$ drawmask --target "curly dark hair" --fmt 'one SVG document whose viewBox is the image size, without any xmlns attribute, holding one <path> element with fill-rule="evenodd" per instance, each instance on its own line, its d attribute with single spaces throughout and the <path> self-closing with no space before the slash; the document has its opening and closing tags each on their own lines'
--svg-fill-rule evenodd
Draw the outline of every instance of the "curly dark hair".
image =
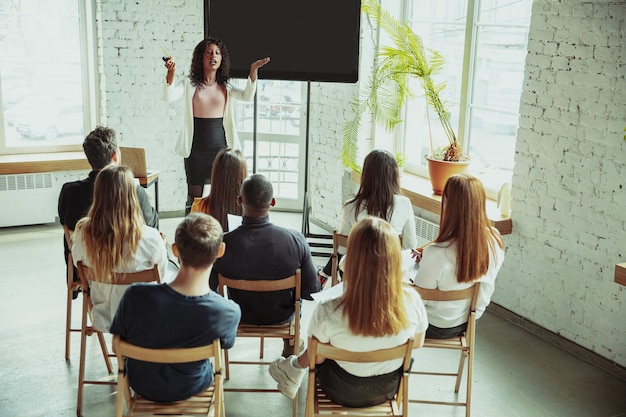
<svg viewBox="0 0 626 417">
<path fill-rule="evenodd" d="M 216 73 L 216 82 L 224 87 L 230 78 L 229 72 L 231 64 L 229 52 L 225 44 L 218 39 L 209 37 L 199 42 L 194 49 L 190 69 L 189 77 L 192 85 L 195 87 L 204 83 L 203 57 L 208 45 L 213 44 L 217 46 L 220 50 L 222 58 L 221 64 Z"/>
</svg>

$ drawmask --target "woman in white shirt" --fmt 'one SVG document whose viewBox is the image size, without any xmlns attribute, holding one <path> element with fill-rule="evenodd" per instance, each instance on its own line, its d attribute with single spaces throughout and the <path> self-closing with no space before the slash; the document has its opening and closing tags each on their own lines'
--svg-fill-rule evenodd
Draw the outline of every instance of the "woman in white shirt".
<svg viewBox="0 0 626 417">
<path fill-rule="evenodd" d="M 477 302 L 476 319 L 480 318 L 489 303 L 494 290 L 495 278 L 502 265 L 504 258 L 504 243 L 498 231 L 490 225 L 486 211 L 486 196 L 482 183 L 477 178 L 467 174 L 457 174 L 447 180 L 442 195 L 440 227 L 439 233 L 433 244 L 413 253 L 420 265 L 414 281 L 414 285 L 431 289 L 438 288 L 444 291 L 459 290 L 471 287 L 476 282 L 481 282 Z M 470 300 L 460 300 L 458 301 L 424 301 L 430 324 L 425 337 L 434 338 L 449 338 L 462 334 L 466 329 Z"/>
<path fill-rule="evenodd" d="M 176 65 L 174 57 L 164 57 L 167 71 L 164 89 L 164 100 L 171 102 L 185 96 L 185 109 L 182 127 L 175 149 L 178 154 L 184 157 L 188 191 L 185 214 L 188 214 L 195 197 L 202 197 L 205 184 L 210 184 L 213 161 L 220 150 L 226 147 L 237 149 L 241 148 L 237 134 L 235 119 L 235 100 L 251 101 L 254 96 L 259 69 L 270 61 L 269 57 L 257 60 L 251 63 L 249 77 L 245 89 L 236 88 L 230 82 L 230 56 L 225 44 L 220 39 L 208 38 L 198 42 L 193 52 L 189 76 L 184 78 L 181 86 L 174 85 Z"/>
<path fill-rule="evenodd" d="M 111 280 L 113 272 L 135 272 L 149 269 L 158 263 L 161 277 L 165 277 L 168 261 L 165 243 L 158 230 L 146 225 L 138 201 L 133 174 L 129 167 L 117 165 L 109 165 L 101 170 L 96 177 L 93 202 L 87 215 L 77 223 L 72 239 L 72 255 L 75 266 L 80 261 L 91 268 L 99 280 L 90 282 L 90 293 L 93 303 L 93 326 L 97 331 L 108 332 L 120 300 L 128 285 L 113 285 L 106 282 Z"/>
<path fill-rule="evenodd" d="M 370 152 L 365 158 L 361 175 L 360 186 L 356 195 L 344 203 L 341 224 L 339 230 L 340 234 L 347 235 L 354 224 L 359 220 L 367 216 L 377 216 L 390 223 L 397 235 L 402 236 L 402 249 L 414 249 L 417 244 L 413 207 L 409 199 L 401 195 L 399 169 L 396 159 L 389 151 L 378 149 Z M 329 260 L 323 270 L 319 271 L 319 278 L 323 285 L 331 275 L 331 260 Z M 344 252 L 340 247 L 340 253 Z"/>
<path fill-rule="evenodd" d="M 354 225 L 347 242 L 349 255 L 346 259 L 342 296 L 318 304 L 312 315 L 308 330 L 309 337 L 315 336 L 321 343 L 329 343 L 336 347 L 352 351 L 369 351 L 399 346 L 414 337 L 416 346 L 421 345 L 428 322 L 422 301 L 416 291 L 402 286 L 401 246 L 395 229 L 386 221 L 374 216 L 367 216 Z M 402 359 L 371 363 L 355 363 L 322 359 L 315 369 L 321 387 L 329 398 L 342 405 L 354 407 L 364 407 L 379 404 L 391 398 L 397 392 L 402 363 Z M 301 355 L 278 359 L 270 365 L 269 373 L 278 383 L 278 389 L 285 395 L 291 398 L 295 397 L 309 363 L 308 353 L 306 349 Z"/>
</svg>

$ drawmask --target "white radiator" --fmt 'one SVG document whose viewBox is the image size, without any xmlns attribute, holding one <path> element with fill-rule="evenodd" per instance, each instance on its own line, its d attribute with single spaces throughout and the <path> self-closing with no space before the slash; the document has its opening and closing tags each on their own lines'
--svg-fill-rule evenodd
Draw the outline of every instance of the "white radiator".
<svg viewBox="0 0 626 417">
<path fill-rule="evenodd" d="M 437 224 L 422 218 L 422 217 L 415 216 L 415 223 L 417 239 L 418 243 L 418 247 L 423 245 L 435 239 L 439 232 L 439 225 Z"/>
<path fill-rule="evenodd" d="M 56 222 L 58 193 L 55 189 L 53 173 L 36 173 L 30 174 L 0 175 L 0 227 L 27 225 Z"/>
</svg>

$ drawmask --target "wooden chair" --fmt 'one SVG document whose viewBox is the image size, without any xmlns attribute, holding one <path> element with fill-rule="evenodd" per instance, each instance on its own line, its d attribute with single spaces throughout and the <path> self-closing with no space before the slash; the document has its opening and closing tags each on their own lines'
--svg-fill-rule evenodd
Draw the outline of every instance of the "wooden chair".
<svg viewBox="0 0 626 417">
<path fill-rule="evenodd" d="M 92 320 L 92 312 L 93 304 L 90 295 L 90 281 L 99 281 L 99 279 L 93 275 L 93 271 L 79 260 L 77 267 L 83 294 L 82 316 L 80 350 L 79 374 L 77 400 L 77 416 L 82 416 L 83 390 L 85 384 L 106 385 L 116 385 L 115 381 L 110 379 L 106 380 L 85 380 L 85 365 L 87 336 L 96 335 L 103 353 L 105 363 L 109 376 L 113 373 L 113 369 L 110 358 L 116 356 L 109 352 L 104 335 L 101 331 L 95 330 L 91 324 Z M 160 283 L 161 279 L 158 265 L 155 264 L 152 269 L 131 273 L 115 273 L 111 285 L 128 285 L 137 282 L 151 282 Z"/>
<path fill-rule="evenodd" d="M 339 281 L 339 253 L 338 251 L 339 247 L 347 247 L 348 236 L 340 234 L 336 229 L 333 232 L 333 249 L 331 257 L 331 284 L 332 286 L 336 285 Z"/>
<path fill-rule="evenodd" d="M 325 343 L 321 343 L 313 336 L 309 341 L 308 349 L 309 363 L 308 381 L 305 417 L 312 417 L 329 415 L 364 416 L 408 416 L 408 393 L 409 371 L 411 363 L 412 350 L 420 345 L 415 346 L 412 338 L 402 345 L 393 348 L 364 352 L 356 352 L 344 350 Z M 396 397 L 377 406 L 359 408 L 345 407 L 337 404 L 328 399 L 317 382 L 315 371 L 317 355 L 327 359 L 354 362 L 377 362 L 401 358 L 403 359 L 403 371 Z"/>
<path fill-rule="evenodd" d="M 410 403 L 432 404 L 456 406 L 464 406 L 466 409 L 466 417 L 470 417 L 470 411 L 474 356 L 476 316 L 476 302 L 480 286 L 480 283 L 476 283 L 471 287 L 463 290 L 449 291 L 444 291 L 437 289 L 425 289 L 420 287 L 414 286 L 415 290 L 419 293 L 423 300 L 441 301 L 470 300 L 470 306 L 468 314 L 467 328 L 464 334 L 460 336 L 448 339 L 434 339 L 426 338 L 423 345 L 424 348 L 443 349 L 450 349 L 460 351 L 460 358 L 458 368 L 456 373 L 437 372 L 411 371 L 410 374 L 415 374 L 437 376 L 450 376 L 456 378 L 455 388 L 454 392 L 458 394 L 463 373 L 466 357 L 467 359 L 466 388 L 466 395 L 464 403 L 460 401 L 454 402 L 415 399 L 409 399 Z"/>
<path fill-rule="evenodd" d="M 297 269 L 294 275 L 280 280 L 247 280 L 228 278 L 218 273 L 218 291 L 222 296 L 227 297 L 229 289 L 263 292 L 294 289 L 294 315 L 290 321 L 282 324 L 270 325 L 254 325 L 241 322 L 237 330 L 237 338 L 252 337 L 260 339 L 260 348 L 259 359 L 263 359 L 264 353 L 264 338 L 274 338 L 287 339 L 293 343 L 296 353 L 300 345 L 301 287 L 301 270 Z M 264 365 L 270 365 L 270 361 L 245 361 L 241 360 L 230 361 L 228 350 L 224 350 L 226 381 L 230 378 L 229 364 Z M 225 392 L 279 392 L 279 389 L 245 388 L 224 388 Z M 298 399 L 297 394 L 293 401 L 293 416 L 297 417 L 297 403 Z"/>
<path fill-rule="evenodd" d="M 73 292 L 81 289 L 79 278 L 75 280 L 73 261 L 71 250 L 68 254 L 66 273 L 67 290 L 66 305 L 66 320 L 65 343 L 65 359 L 67 362 L 70 358 L 70 337 L 72 332 L 80 332 L 81 328 L 72 328 L 72 305 L 73 297 L 72 299 Z M 69 249 L 71 249 L 71 238 L 73 231 L 70 230 L 67 225 L 63 225 L 65 240 Z"/>
<path fill-rule="evenodd" d="M 138 415 L 195 415 L 221 417 L 225 416 L 222 368 L 222 351 L 219 339 L 215 339 L 211 344 L 205 346 L 190 348 L 153 349 L 135 346 L 121 339 L 119 335 L 113 335 L 113 350 L 117 356 L 118 368 L 117 391 L 116 417 L 122 417 Z M 204 391 L 187 399 L 171 403 L 159 403 L 150 401 L 143 398 L 136 393 L 131 392 L 124 358 L 131 358 L 144 361 L 165 364 L 183 363 L 211 359 L 213 363 L 214 375 L 214 383 Z M 125 401 L 127 412 L 123 412 Z"/>
</svg>

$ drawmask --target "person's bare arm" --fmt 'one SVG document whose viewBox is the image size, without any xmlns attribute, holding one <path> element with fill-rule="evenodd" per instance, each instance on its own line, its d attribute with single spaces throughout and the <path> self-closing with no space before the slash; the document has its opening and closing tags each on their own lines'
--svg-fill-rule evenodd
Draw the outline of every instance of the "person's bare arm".
<svg viewBox="0 0 626 417">
<path fill-rule="evenodd" d="M 263 66 L 267 64 L 270 60 L 270 57 L 266 57 L 255 61 L 251 64 L 249 77 L 250 79 L 253 83 L 257 81 L 258 75 L 258 69 Z"/>
</svg>

